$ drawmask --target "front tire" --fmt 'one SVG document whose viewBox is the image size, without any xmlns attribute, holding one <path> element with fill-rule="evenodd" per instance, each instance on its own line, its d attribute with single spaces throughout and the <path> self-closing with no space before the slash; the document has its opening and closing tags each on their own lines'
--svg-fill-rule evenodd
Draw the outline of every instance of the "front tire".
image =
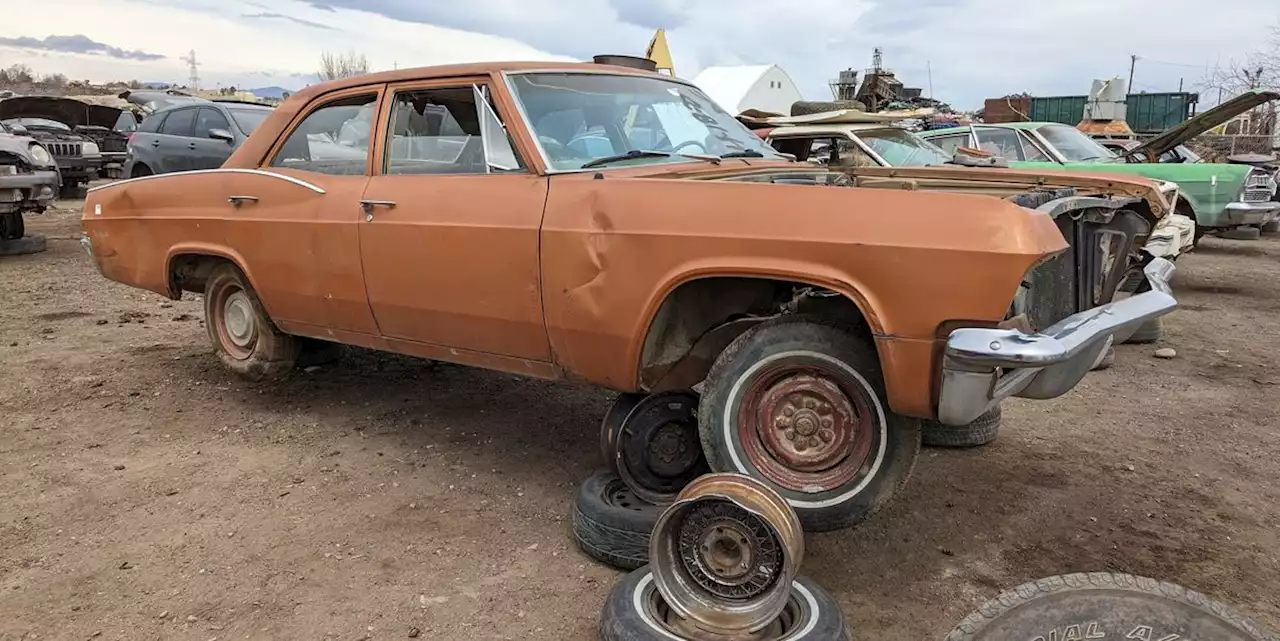
<svg viewBox="0 0 1280 641">
<path fill-rule="evenodd" d="M 236 373 L 250 380 L 260 380 L 281 377 L 292 369 L 299 354 L 299 343 L 294 337 L 279 331 L 269 317 L 253 289 L 239 269 L 231 264 L 222 264 L 214 269 L 206 282 L 204 298 L 207 330 L 216 352 L 223 364 Z"/>
<path fill-rule="evenodd" d="M 897 415 L 888 409 L 877 353 L 871 344 L 837 325 L 813 317 L 786 316 L 763 323 L 742 334 L 721 353 L 707 377 L 699 414 L 699 428 L 705 454 L 713 471 L 743 473 L 768 483 L 794 507 L 806 531 L 829 531 L 858 524 L 878 512 L 909 478 L 920 449 L 920 420 Z"/>
</svg>

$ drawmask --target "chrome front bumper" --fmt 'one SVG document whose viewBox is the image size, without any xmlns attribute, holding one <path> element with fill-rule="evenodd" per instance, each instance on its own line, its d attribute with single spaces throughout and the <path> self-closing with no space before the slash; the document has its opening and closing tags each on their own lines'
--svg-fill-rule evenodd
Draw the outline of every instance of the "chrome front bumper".
<svg viewBox="0 0 1280 641">
<path fill-rule="evenodd" d="M 1269 201 L 1253 203 L 1237 202 L 1229 203 L 1224 210 L 1224 217 L 1228 226 L 1251 225 L 1261 225 L 1273 221 L 1280 212 L 1280 202 Z"/>
<path fill-rule="evenodd" d="M 1173 262 L 1156 257 L 1144 269 L 1152 290 L 1069 316 L 1039 333 L 1029 334 L 1013 329 L 964 328 L 953 331 L 948 338 L 943 361 L 938 413 L 938 420 L 945 425 L 967 425 L 1003 399 L 1013 396 L 1037 399 L 1055 398 L 1074 388 L 1091 369 L 1103 351 L 1111 345 L 1115 334 L 1171 312 L 1177 306 L 1168 283 L 1175 269 Z"/>
</svg>

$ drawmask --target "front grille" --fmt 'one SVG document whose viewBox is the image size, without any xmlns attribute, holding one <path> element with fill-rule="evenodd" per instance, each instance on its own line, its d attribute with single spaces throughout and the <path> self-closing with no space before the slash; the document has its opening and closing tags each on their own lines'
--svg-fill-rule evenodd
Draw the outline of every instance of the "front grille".
<svg viewBox="0 0 1280 641">
<path fill-rule="evenodd" d="M 1241 198 L 1244 203 L 1257 203 L 1270 201 L 1276 193 L 1277 187 L 1276 179 L 1269 173 L 1263 170 L 1255 168 L 1251 172 L 1246 181 Z"/>
<path fill-rule="evenodd" d="M 82 155 L 82 148 L 81 143 L 55 142 L 49 142 L 44 145 L 54 157 L 78 157 Z"/>
</svg>

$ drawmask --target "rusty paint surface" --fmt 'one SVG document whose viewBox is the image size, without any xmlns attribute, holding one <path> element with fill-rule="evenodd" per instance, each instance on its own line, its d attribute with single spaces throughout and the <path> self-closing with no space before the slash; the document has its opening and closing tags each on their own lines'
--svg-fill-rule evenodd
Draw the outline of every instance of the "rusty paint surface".
<svg viewBox="0 0 1280 641">
<path fill-rule="evenodd" d="M 583 68 L 584 64 L 530 63 L 399 70 L 309 87 L 283 103 L 221 169 L 117 182 L 89 193 L 82 221 L 105 277 L 168 296 L 180 295 L 171 283 L 170 262 L 186 253 L 222 257 L 241 267 L 273 320 L 283 331 L 534 376 L 574 378 L 622 390 L 636 390 L 645 335 L 663 299 L 683 282 L 717 275 L 784 279 L 820 287 L 845 295 L 863 312 L 879 348 L 890 404 L 897 411 L 916 416 L 931 416 L 939 328 L 947 323 L 995 324 L 1002 320 L 1021 277 L 1038 261 L 1067 247 L 1050 217 L 987 196 L 936 192 L 772 184 L 739 180 L 746 175 L 814 172 L 813 166 L 750 159 L 670 164 L 548 176 L 498 72 L 508 68 Z M 385 120 L 388 85 L 440 84 L 442 78 L 487 85 L 529 172 L 485 175 L 384 175 L 372 158 L 386 146 L 386 125 L 375 126 L 366 176 L 330 175 L 269 167 L 270 154 L 308 112 L 335 96 L 374 92 Z M 947 180 L 990 178 L 990 170 L 950 169 Z M 395 201 L 367 221 L 360 199 Z M 258 198 L 238 205 L 227 202 L 233 194 Z M 605 68 L 611 73 L 645 74 L 626 68 Z"/>
</svg>

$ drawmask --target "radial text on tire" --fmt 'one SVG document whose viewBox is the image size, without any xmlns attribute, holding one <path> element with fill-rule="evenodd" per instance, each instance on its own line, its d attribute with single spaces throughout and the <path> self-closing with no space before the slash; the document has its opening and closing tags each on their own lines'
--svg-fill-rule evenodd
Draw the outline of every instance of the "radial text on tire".
<svg viewBox="0 0 1280 641">
<path fill-rule="evenodd" d="M 666 606 L 654 585 L 652 574 L 647 566 L 623 576 L 615 585 L 606 599 L 600 623 L 600 641 L 679 641 L 691 636 L 683 633 L 688 623 L 680 620 Z M 793 583 L 788 604 L 783 613 L 760 637 L 764 639 L 784 639 L 788 641 L 846 641 L 851 638 L 851 632 L 837 603 L 826 591 L 804 576 L 799 576 Z"/>
<path fill-rule="evenodd" d="M 291 370 L 299 353 L 299 343 L 293 336 L 280 332 L 271 320 L 247 279 L 234 264 L 224 263 L 212 270 L 205 286 L 204 299 L 207 330 L 218 357 L 231 370 L 248 379 L 259 380 L 281 376 Z"/>
<path fill-rule="evenodd" d="M 968 616 L 946 637 L 945 641 L 1006 641 L 1012 639 L 1134 639 L 1151 640 L 1276 641 L 1276 637 L 1251 620 L 1206 596 L 1171 583 L 1119 573 L 1082 573 L 1050 577 L 1022 585 L 1002 593 Z"/>
<path fill-rule="evenodd" d="M 827 531 L 855 525 L 878 511 L 908 480 L 920 448 L 920 420 L 894 414 L 887 404 L 877 354 L 870 341 L 843 327 L 814 317 L 796 315 L 774 318 L 743 333 L 720 354 L 708 375 L 700 408 L 699 425 L 705 455 L 713 471 L 744 473 L 769 483 L 795 509 L 806 531 Z"/>
</svg>

